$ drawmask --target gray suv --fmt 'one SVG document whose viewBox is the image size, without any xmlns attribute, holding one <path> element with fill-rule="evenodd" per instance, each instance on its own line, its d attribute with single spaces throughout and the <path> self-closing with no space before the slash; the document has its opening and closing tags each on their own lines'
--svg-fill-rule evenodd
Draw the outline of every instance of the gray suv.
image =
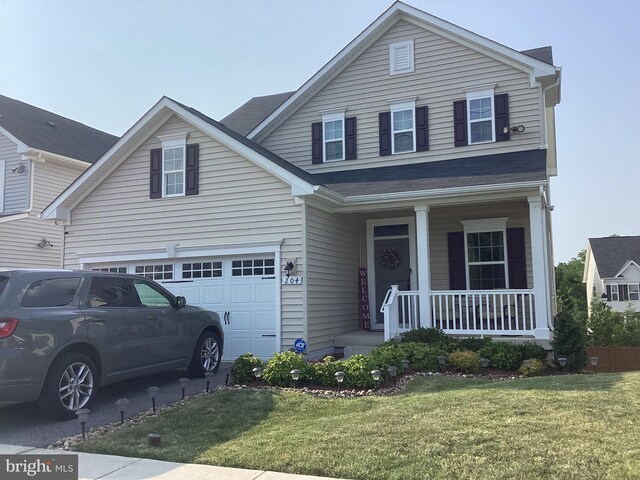
<svg viewBox="0 0 640 480">
<path fill-rule="evenodd" d="M 88 407 L 95 397 L 99 386 L 164 370 L 187 367 L 192 375 L 199 376 L 218 370 L 223 348 L 223 331 L 217 314 L 194 306 L 186 305 L 185 297 L 175 297 L 155 282 L 139 276 L 89 271 L 55 270 L 0 270 L 0 405 L 37 400 L 40 408 L 47 414 L 59 418 L 73 418 L 76 409 Z"/>
</svg>

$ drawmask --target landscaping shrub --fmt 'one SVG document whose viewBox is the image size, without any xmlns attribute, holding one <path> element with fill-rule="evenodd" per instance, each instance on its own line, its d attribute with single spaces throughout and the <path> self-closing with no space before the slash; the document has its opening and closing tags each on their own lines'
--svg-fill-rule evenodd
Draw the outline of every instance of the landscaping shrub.
<svg viewBox="0 0 640 480">
<path fill-rule="evenodd" d="M 298 382 L 311 379 L 313 370 L 306 361 L 304 357 L 294 352 L 284 352 L 276 353 L 268 362 L 263 372 L 263 377 L 265 381 L 271 385 L 285 387 L 293 386 L 293 382 L 290 374 L 291 370 L 298 369 L 302 373 Z"/>
<path fill-rule="evenodd" d="M 370 356 L 367 356 L 358 354 L 340 362 L 342 365 L 345 376 L 344 385 L 348 387 L 363 388 L 370 388 L 376 385 L 372 378 L 371 371 L 378 368 L 378 366 L 374 364 Z"/>
<path fill-rule="evenodd" d="M 485 346 L 491 343 L 492 341 L 491 337 L 469 337 L 467 338 L 457 338 L 456 341 L 457 345 L 457 349 L 462 350 L 469 350 L 474 352 L 478 352 Z"/>
<path fill-rule="evenodd" d="M 509 342 L 493 342 L 485 346 L 478 352 L 481 357 L 485 357 L 489 359 L 491 368 L 503 370 L 510 370 L 514 371 L 518 369 L 522 360 L 520 350 L 517 345 Z"/>
<path fill-rule="evenodd" d="M 382 373 L 385 380 L 390 378 L 388 371 L 389 366 L 396 366 L 400 375 L 403 371 L 403 367 L 401 361 L 407 357 L 405 352 L 399 343 L 386 343 L 371 351 L 369 355 L 376 366 Z"/>
<path fill-rule="evenodd" d="M 263 361 L 259 358 L 255 357 L 252 353 L 245 353 L 236 359 L 231 370 L 231 374 L 233 382 L 238 383 L 245 383 L 254 379 L 253 368 L 259 367 L 263 367 Z"/>
<path fill-rule="evenodd" d="M 548 354 L 546 350 L 540 345 L 532 342 L 526 342 L 517 345 L 521 354 L 522 360 L 529 359 L 537 359 L 545 365 L 547 358 Z"/>
<path fill-rule="evenodd" d="M 525 377 L 539 376 L 539 375 L 543 374 L 546 368 L 544 363 L 536 358 L 532 358 L 529 367 L 523 363 L 518 370 L 521 375 Z"/>
<path fill-rule="evenodd" d="M 640 314 L 634 310 L 631 306 L 622 313 L 613 311 L 610 306 L 595 298 L 591 305 L 591 314 L 588 320 L 589 332 L 589 344 L 597 346 L 640 346 Z"/>
<path fill-rule="evenodd" d="M 337 381 L 335 379 L 335 373 L 339 371 L 343 368 L 342 362 L 337 362 L 335 358 L 331 356 L 327 356 L 322 361 L 310 364 L 311 370 L 311 381 L 314 383 L 325 386 L 337 385 Z"/>
<path fill-rule="evenodd" d="M 402 334 L 401 335 L 401 342 L 406 342 L 410 343 L 412 342 L 433 345 L 438 345 L 448 352 L 453 351 L 456 347 L 456 339 L 448 336 L 440 329 L 434 328 L 425 328 L 421 327 L 421 328 L 411 330 Z"/>
<path fill-rule="evenodd" d="M 447 362 L 456 369 L 464 373 L 479 373 L 481 369 L 480 355 L 476 352 L 468 350 L 456 350 L 448 355 Z"/>
<path fill-rule="evenodd" d="M 435 372 L 440 370 L 440 366 L 436 358 L 441 355 L 447 355 L 449 352 L 438 344 L 434 345 L 429 345 L 414 343 L 407 345 L 412 345 L 411 366 L 414 370 L 422 372 Z"/>
<path fill-rule="evenodd" d="M 561 356 L 567 357 L 567 362 L 566 369 L 570 371 L 579 371 L 586 366 L 587 357 L 586 352 L 586 326 L 584 321 L 578 316 L 574 316 L 566 312 L 559 312 L 556 317 L 554 337 L 551 344 L 556 360 Z"/>
</svg>

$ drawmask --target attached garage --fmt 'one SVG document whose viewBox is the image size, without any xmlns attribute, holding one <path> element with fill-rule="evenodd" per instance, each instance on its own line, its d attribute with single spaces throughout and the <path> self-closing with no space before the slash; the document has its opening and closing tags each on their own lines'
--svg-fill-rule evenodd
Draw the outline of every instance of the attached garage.
<svg viewBox="0 0 640 480">
<path fill-rule="evenodd" d="M 157 260 L 146 260 L 111 263 L 91 263 L 84 267 L 96 270 L 138 274 L 154 280 L 177 296 L 184 296 L 188 304 L 198 306 L 218 313 L 222 324 L 225 336 L 225 344 L 223 360 L 231 361 L 245 353 L 250 352 L 264 359 L 270 358 L 278 349 L 278 291 L 279 284 L 275 253 L 234 256 L 210 256 L 177 258 Z"/>
</svg>

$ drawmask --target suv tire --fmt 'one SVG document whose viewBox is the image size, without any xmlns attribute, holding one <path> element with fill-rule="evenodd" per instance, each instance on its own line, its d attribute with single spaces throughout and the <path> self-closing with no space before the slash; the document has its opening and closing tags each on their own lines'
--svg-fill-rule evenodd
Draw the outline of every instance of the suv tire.
<svg viewBox="0 0 640 480">
<path fill-rule="evenodd" d="M 60 419 L 72 419 L 76 417 L 76 410 L 83 408 L 88 408 L 96 397 L 98 373 L 94 363 L 88 356 L 81 353 L 72 352 L 64 354 L 54 361 L 47 374 L 38 403 L 39 408 L 45 415 Z"/>
<path fill-rule="evenodd" d="M 202 333 L 196 343 L 191 362 L 188 368 L 192 376 L 199 377 L 203 377 L 206 372 L 211 372 L 215 373 L 218 369 L 220 365 L 221 355 L 220 342 L 218 337 L 214 332 L 206 330 Z"/>
</svg>

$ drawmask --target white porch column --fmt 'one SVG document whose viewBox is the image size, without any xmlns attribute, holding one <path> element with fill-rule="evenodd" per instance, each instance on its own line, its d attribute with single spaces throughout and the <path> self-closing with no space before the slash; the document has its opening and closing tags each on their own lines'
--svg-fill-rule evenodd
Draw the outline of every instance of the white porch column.
<svg viewBox="0 0 640 480">
<path fill-rule="evenodd" d="M 546 257 L 544 249 L 545 248 L 544 209 L 541 196 L 528 196 L 530 220 L 532 266 L 535 314 L 535 319 L 534 336 L 538 339 L 550 339 L 550 331 L 548 325 L 548 321 L 550 313 L 548 309 L 548 302 L 547 298 L 549 294 L 547 280 L 545 274 L 546 269 L 545 262 Z"/>
<path fill-rule="evenodd" d="M 416 237 L 417 255 L 418 283 L 420 318 L 420 327 L 432 327 L 430 301 L 430 273 L 429 240 L 429 224 L 428 219 L 429 205 L 415 205 L 416 219 Z"/>
</svg>

